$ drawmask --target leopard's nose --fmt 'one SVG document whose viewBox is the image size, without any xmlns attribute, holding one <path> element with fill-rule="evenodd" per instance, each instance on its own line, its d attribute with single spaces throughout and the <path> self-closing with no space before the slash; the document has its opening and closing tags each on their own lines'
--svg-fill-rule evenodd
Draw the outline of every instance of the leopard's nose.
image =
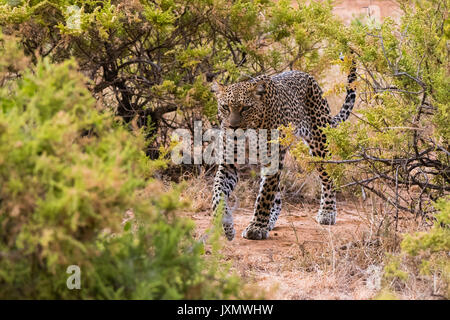
<svg viewBox="0 0 450 320">
<path fill-rule="evenodd" d="M 235 130 L 239 128 L 239 125 L 234 125 L 236 126 L 230 125 L 229 128 Z"/>
<path fill-rule="evenodd" d="M 232 112 L 229 119 L 229 126 L 230 128 L 235 129 L 239 128 L 240 124 L 241 117 L 240 116 L 239 112 L 235 111 L 232 111 Z"/>
</svg>

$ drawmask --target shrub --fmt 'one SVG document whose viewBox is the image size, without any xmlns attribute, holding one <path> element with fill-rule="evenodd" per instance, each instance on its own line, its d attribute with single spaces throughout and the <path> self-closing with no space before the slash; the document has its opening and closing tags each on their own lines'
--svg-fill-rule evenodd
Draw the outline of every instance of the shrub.
<svg viewBox="0 0 450 320">
<path fill-rule="evenodd" d="M 436 220 L 433 226 L 429 231 L 423 232 L 417 232 L 405 235 L 401 243 L 401 253 L 389 256 L 385 271 L 384 277 L 387 283 L 385 291 L 395 292 L 399 285 L 409 284 L 417 289 L 417 285 L 411 285 L 411 283 L 415 283 L 418 278 L 432 296 L 450 299 L 450 261 L 449 257 L 450 247 L 450 199 L 446 199 L 442 199 L 436 203 L 439 213 L 435 215 Z"/>
<path fill-rule="evenodd" d="M 449 124 L 449 101 L 450 79 L 448 72 L 449 59 L 448 48 L 448 11 L 450 0 L 416 0 L 412 6 L 410 1 L 400 0 L 399 5 L 403 15 L 399 21 L 387 18 L 379 25 L 372 25 L 355 20 L 349 31 L 349 42 L 358 65 L 357 95 L 360 103 L 354 111 L 357 117 L 353 118 L 353 122 L 342 125 L 335 129 L 327 129 L 330 150 L 341 164 L 335 175 L 338 185 L 355 186 L 359 191 L 363 188 L 388 203 L 397 217 L 399 210 L 412 213 L 415 217 L 431 217 L 436 210 L 433 205 L 434 201 L 442 197 L 450 191 Z"/>
</svg>

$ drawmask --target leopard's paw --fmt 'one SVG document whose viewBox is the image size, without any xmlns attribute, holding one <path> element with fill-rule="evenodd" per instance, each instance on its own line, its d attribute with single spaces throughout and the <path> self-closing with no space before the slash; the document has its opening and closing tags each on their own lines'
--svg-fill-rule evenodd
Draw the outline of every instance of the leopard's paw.
<svg viewBox="0 0 450 320">
<path fill-rule="evenodd" d="M 318 214 L 316 218 L 317 222 L 323 225 L 334 225 L 336 222 L 336 212 L 332 212 L 324 211 L 319 210 Z"/>
<path fill-rule="evenodd" d="M 266 229 L 259 227 L 257 227 L 252 224 L 251 224 L 242 232 L 242 237 L 251 240 L 262 240 L 267 239 L 269 235 L 269 231 Z"/>
</svg>

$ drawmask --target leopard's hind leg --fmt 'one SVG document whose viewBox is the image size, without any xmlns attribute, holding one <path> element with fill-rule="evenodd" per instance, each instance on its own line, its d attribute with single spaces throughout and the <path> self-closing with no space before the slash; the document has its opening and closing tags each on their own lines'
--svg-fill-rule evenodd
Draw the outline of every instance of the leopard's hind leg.
<svg viewBox="0 0 450 320">
<path fill-rule="evenodd" d="M 321 182 L 321 196 L 320 207 L 316 219 L 321 224 L 328 225 L 332 225 L 336 223 L 336 217 L 337 213 L 336 208 L 336 191 L 332 180 L 322 163 L 317 168 Z M 324 158 L 328 155 L 328 151 L 326 147 L 326 135 L 319 129 L 311 136 L 311 140 L 308 142 L 312 156 Z"/>
</svg>

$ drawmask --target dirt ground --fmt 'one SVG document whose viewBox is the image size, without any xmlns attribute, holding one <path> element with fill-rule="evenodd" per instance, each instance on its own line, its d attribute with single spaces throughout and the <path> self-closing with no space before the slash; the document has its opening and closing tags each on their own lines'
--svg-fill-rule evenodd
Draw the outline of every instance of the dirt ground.
<svg viewBox="0 0 450 320">
<path fill-rule="evenodd" d="M 354 264 L 346 262 L 345 252 L 356 244 L 371 230 L 365 222 L 368 213 L 359 204 L 338 202 L 339 212 L 336 225 L 332 226 L 321 226 L 314 219 L 318 209 L 318 205 L 303 205 L 295 206 L 287 204 L 282 212 L 275 228 L 270 232 L 269 239 L 257 241 L 249 240 L 242 238 L 241 234 L 251 219 L 253 213 L 251 208 L 239 208 L 234 213 L 236 236 L 233 241 L 224 241 L 222 252 L 224 259 L 230 262 L 233 269 L 245 280 L 255 285 L 266 292 L 266 297 L 270 299 L 367 299 L 373 297 L 379 287 L 381 276 L 381 267 L 375 264 L 369 266 L 364 270 L 350 270 Z M 198 236 L 203 235 L 211 223 L 211 213 L 206 211 L 187 214 L 196 223 Z"/>
</svg>

